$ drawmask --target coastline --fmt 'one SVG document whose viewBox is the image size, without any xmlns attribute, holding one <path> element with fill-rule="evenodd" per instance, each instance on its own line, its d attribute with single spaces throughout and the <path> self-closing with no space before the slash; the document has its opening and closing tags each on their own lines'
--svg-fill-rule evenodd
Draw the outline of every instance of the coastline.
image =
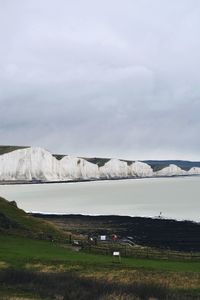
<svg viewBox="0 0 200 300">
<path fill-rule="evenodd" d="M 128 180 L 134 180 L 153 179 L 159 179 L 164 178 L 162 179 L 171 178 L 183 178 L 200 177 L 200 174 L 195 174 L 191 175 L 183 175 L 163 176 L 159 176 L 133 177 L 125 177 L 109 178 L 105 178 L 97 179 L 99 178 L 93 179 L 81 179 L 73 180 L 53 181 L 48 181 L 36 180 L 32 181 L 22 180 L 4 181 L 0 181 L 0 185 L 20 185 L 31 184 L 29 185 L 38 184 L 49 184 L 68 183 L 72 183 L 91 182 L 111 181 Z"/>
</svg>

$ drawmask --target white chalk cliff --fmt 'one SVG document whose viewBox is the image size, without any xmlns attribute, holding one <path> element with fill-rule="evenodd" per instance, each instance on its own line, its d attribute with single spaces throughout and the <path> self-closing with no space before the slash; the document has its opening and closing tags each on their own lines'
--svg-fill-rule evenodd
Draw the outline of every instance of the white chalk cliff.
<svg viewBox="0 0 200 300">
<path fill-rule="evenodd" d="M 103 166 L 99 168 L 100 177 L 103 178 L 108 178 L 106 179 L 113 178 L 127 178 L 128 176 L 128 166 L 127 162 L 121 161 L 117 159 L 111 159 Z"/>
<path fill-rule="evenodd" d="M 0 181 L 14 181 L 18 180 L 25 181 L 55 181 L 80 180 L 107 179 L 143 177 L 164 176 L 198 175 L 200 175 L 200 167 L 192 167 L 188 172 L 173 164 L 170 165 L 154 173 L 152 167 L 146 163 L 138 161 L 131 163 L 117 159 L 111 159 L 102 166 L 100 167 L 96 164 L 90 162 L 85 159 L 71 156 L 65 156 L 60 160 L 56 159 L 50 152 L 38 147 L 34 147 L 12 151 L 12 152 L 0 155 Z"/>
<path fill-rule="evenodd" d="M 189 175 L 200 175 L 200 167 L 192 167 L 188 172 Z"/>
<path fill-rule="evenodd" d="M 11 152 L 6 154 L 0 155 L 0 180 L 35 180 L 54 181 L 59 179 L 59 174 L 60 168 L 59 161 L 54 157 L 47 151 L 41 148 L 28 148 L 26 149 L 22 149 Z"/>
<path fill-rule="evenodd" d="M 135 161 L 137 162 L 132 163 L 129 167 L 130 172 L 129 170 L 131 176 L 136 177 L 152 177 L 153 175 L 153 170 L 150 165 L 147 164 L 139 161 Z"/>
<path fill-rule="evenodd" d="M 187 171 L 183 170 L 179 167 L 173 164 L 170 164 L 170 165 L 160 170 L 155 173 L 156 176 L 178 176 L 187 175 Z"/>
<path fill-rule="evenodd" d="M 85 160 L 84 159 L 71 156 L 64 156 L 60 161 L 60 176 L 61 180 L 65 180 L 88 179 L 98 179 L 99 177 L 98 166 Z"/>
</svg>

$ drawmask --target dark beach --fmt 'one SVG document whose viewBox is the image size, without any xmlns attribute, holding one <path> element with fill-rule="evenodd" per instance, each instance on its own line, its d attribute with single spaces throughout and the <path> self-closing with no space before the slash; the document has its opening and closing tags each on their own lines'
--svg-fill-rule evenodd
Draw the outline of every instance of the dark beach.
<svg viewBox="0 0 200 300">
<path fill-rule="evenodd" d="M 97 216 L 75 215 L 58 215 L 32 214 L 33 216 L 48 220 L 56 224 L 65 230 L 70 231 L 75 234 L 82 234 L 87 236 L 104 235 L 110 235 L 115 234 L 120 238 L 124 238 L 131 237 L 132 241 L 136 244 L 159 248 L 164 249 L 168 249 L 182 251 L 187 251 L 200 252 L 200 223 L 188 221 L 178 221 L 170 219 L 156 218 L 131 217 L 125 216 L 117 216 L 113 215 L 107 216 Z"/>
</svg>

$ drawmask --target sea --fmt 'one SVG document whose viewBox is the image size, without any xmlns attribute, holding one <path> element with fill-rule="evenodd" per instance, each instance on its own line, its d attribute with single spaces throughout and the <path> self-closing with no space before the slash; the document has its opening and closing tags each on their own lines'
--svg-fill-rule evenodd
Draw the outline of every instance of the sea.
<svg viewBox="0 0 200 300">
<path fill-rule="evenodd" d="M 189 177 L 151 178 L 116 180 L 93 181 L 87 182 L 77 182 L 41 184 L 22 184 L 0 185 L 0 196 L 5 198 L 10 201 L 14 199 L 19 207 L 27 212 L 37 212 L 49 214 L 73 214 L 96 215 L 115 215 L 168 218 L 179 220 L 191 220 L 196 222 L 200 222 L 200 176 L 191 176 Z"/>
</svg>

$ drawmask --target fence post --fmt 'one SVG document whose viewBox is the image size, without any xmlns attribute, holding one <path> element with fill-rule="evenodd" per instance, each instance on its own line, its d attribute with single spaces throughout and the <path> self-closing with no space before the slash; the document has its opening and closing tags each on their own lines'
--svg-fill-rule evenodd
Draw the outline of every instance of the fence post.
<svg viewBox="0 0 200 300">
<path fill-rule="evenodd" d="M 149 258 L 149 251 L 147 247 L 147 250 L 146 257 Z"/>
</svg>

